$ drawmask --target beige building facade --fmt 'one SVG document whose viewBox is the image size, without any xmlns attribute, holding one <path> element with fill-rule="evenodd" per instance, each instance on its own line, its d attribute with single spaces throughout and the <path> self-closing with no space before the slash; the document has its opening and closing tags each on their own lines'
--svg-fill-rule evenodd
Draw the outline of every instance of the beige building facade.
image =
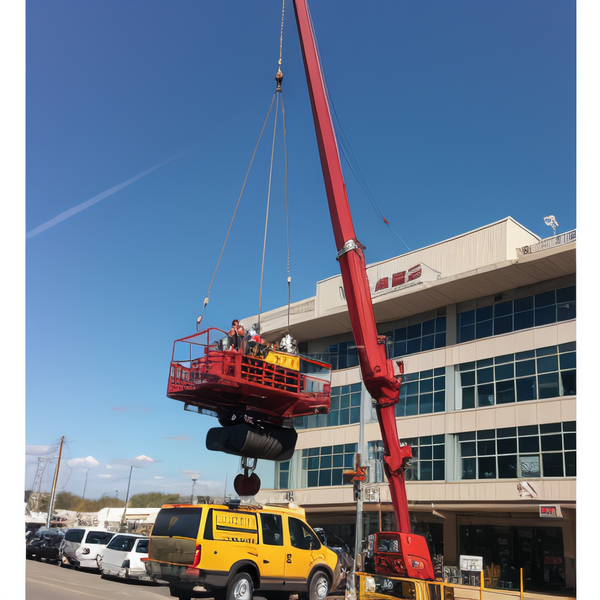
<svg viewBox="0 0 600 600">
<path fill-rule="evenodd" d="M 576 231 L 542 240 L 510 217 L 456 237 L 367 267 L 378 333 L 386 336 L 389 357 L 404 364 L 404 377 L 396 413 L 399 438 L 413 446 L 413 459 L 407 473 L 407 493 L 414 530 L 427 535 L 434 553 L 443 556 L 444 565 L 459 565 L 461 555 L 482 556 L 484 564 L 508 588 L 521 567 L 529 589 L 556 590 L 575 587 L 576 463 Z M 289 330 L 303 353 L 332 363 L 332 406 L 329 414 L 297 418 L 298 441 L 293 459 L 275 464 L 274 489 L 263 489 L 256 498 L 264 502 L 281 502 L 291 498 L 305 508 L 311 525 L 326 527 L 353 545 L 357 520 L 357 506 L 352 485 L 343 485 L 342 472 L 352 468 L 357 454 L 370 469 L 361 493 L 362 513 L 359 540 L 380 529 L 395 529 L 395 520 L 382 464 L 381 435 L 370 400 L 362 382 L 340 275 L 316 283 L 316 296 L 260 315 L 263 336 L 272 342 Z M 243 320 L 247 326 L 257 317 Z"/>
</svg>

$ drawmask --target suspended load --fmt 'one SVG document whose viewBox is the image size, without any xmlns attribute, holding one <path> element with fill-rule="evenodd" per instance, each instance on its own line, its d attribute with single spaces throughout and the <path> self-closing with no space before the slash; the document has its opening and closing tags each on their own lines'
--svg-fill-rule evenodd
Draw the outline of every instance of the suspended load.
<svg viewBox="0 0 600 600">
<path fill-rule="evenodd" d="M 256 330 L 243 334 L 232 329 L 229 333 L 217 328 L 210 328 L 174 342 L 167 393 L 168 397 L 185 403 L 185 407 L 216 416 L 223 427 L 210 429 L 206 441 L 208 449 L 246 457 L 281 461 L 292 457 L 298 435 L 291 425 L 294 418 L 314 414 L 329 413 L 331 368 L 329 364 L 298 354 L 290 335 L 285 335 L 281 342 L 281 349 L 265 342 Z"/>
</svg>

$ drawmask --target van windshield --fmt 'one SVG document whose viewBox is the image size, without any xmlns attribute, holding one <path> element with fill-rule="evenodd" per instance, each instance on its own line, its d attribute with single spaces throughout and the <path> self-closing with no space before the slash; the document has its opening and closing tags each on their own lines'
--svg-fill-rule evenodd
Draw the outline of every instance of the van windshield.
<svg viewBox="0 0 600 600">
<path fill-rule="evenodd" d="M 161 509 L 159 512 L 152 530 L 152 536 L 181 537 L 196 539 L 198 534 L 199 527 L 202 509 L 197 507 L 177 507 Z"/>
</svg>

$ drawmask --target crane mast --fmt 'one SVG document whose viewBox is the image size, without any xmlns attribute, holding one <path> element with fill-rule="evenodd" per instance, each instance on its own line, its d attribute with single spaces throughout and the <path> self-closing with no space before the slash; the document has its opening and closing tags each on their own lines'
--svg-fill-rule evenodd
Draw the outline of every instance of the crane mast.
<svg viewBox="0 0 600 600">
<path fill-rule="evenodd" d="M 432 578 L 433 574 L 429 553 L 424 538 L 419 542 L 419 559 L 414 559 L 415 543 L 411 550 L 406 550 L 406 544 L 411 545 L 412 538 L 422 538 L 412 535 L 405 484 L 405 465 L 411 456 L 410 446 L 401 446 L 398 437 L 395 415 L 395 406 L 399 399 L 400 382 L 394 372 L 393 362 L 387 358 L 384 336 L 379 336 L 377 331 L 362 244 L 357 241 L 346 192 L 323 76 L 310 17 L 306 0 L 294 0 L 296 18 L 312 109 L 319 152 L 339 263 L 353 334 L 357 347 L 363 383 L 371 396 L 376 410 L 384 448 L 384 468 L 389 482 L 390 492 L 399 529 L 398 545 L 402 547 L 399 571 L 409 571 L 414 576 L 426 579 Z M 393 561 L 382 557 L 383 570 L 394 570 Z M 428 555 L 423 557 L 423 543 Z"/>
</svg>

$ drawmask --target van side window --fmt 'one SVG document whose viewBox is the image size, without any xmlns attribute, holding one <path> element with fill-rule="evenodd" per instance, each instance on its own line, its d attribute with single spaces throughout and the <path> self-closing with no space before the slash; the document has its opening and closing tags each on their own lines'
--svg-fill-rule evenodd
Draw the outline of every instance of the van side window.
<svg viewBox="0 0 600 600">
<path fill-rule="evenodd" d="M 65 537 L 66 541 L 74 542 L 78 543 L 81 542 L 86 531 L 82 529 L 71 529 L 66 532 Z"/>
<path fill-rule="evenodd" d="M 270 545 L 283 546 L 282 523 L 281 515 L 273 514 L 264 514 L 260 514 L 262 531 L 262 540 L 264 544 Z"/>
<path fill-rule="evenodd" d="M 308 550 L 313 549 L 320 549 L 321 544 L 318 538 L 306 524 L 295 518 L 289 516 L 289 528 L 291 541 L 291 545 L 296 548 Z"/>
<path fill-rule="evenodd" d="M 89 531 L 86 538 L 86 543 L 93 544 L 99 544 L 103 545 L 107 544 L 111 540 L 114 535 L 114 533 L 99 531 Z"/>
</svg>

